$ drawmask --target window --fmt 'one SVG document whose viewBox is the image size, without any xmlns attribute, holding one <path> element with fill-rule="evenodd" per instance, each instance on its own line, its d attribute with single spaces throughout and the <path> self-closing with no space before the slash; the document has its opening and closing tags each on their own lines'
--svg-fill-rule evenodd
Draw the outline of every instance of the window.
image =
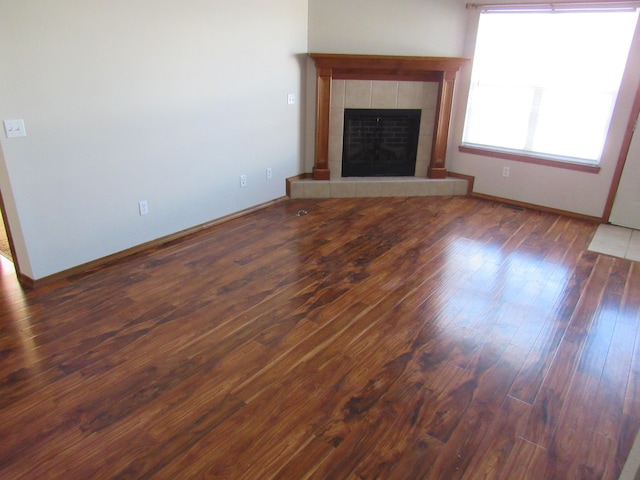
<svg viewBox="0 0 640 480">
<path fill-rule="evenodd" d="M 638 16 L 637 8 L 564 8 L 560 10 L 538 6 L 535 10 L 510 8 L 486 9 L 481 12 L 463 138 L 463 146 L 557 161 L 595 165 L 599 163 Z"/>
</svg>

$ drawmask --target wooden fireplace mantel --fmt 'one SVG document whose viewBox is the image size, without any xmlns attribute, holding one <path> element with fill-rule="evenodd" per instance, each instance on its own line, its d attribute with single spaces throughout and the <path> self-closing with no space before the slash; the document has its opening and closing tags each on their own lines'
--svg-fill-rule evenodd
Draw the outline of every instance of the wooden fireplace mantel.
<svg viewBox="0 0 640 480">
<path fill-rule="evenodd" d="M 430 164 L 428 168 L 428 178 L 446 178 L 445 159 L 455 80 L 458 70 L 469 60 L 465 58 L 443 57 L 389 56 L 309 53 L 316 66 L 317 76 L 315 148 L 313 178 L 317 180 L 329 180 L 330 174 L 328 159 L 329 147 L 329 126 L 332 79 L 351 80 L 383 80 L 437 82 L 439 86 L 438 98 Z"/>
</svg>

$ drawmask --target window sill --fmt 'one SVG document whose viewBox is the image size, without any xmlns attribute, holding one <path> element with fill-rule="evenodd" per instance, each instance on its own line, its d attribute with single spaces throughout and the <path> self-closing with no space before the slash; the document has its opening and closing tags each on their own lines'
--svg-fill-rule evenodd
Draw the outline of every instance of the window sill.
<svg viewBox="0 0 640 480">
<path fill-rule="evenodd" d="M 601 166 L 596 165 L 591 165 L 567 162 L 522 154 L 477 147 L 461 145 L 459 148 L 459 152 L 472 154 L 521 162 L 571 170 L 588 173 L 599 174 Z"/>
</svg>

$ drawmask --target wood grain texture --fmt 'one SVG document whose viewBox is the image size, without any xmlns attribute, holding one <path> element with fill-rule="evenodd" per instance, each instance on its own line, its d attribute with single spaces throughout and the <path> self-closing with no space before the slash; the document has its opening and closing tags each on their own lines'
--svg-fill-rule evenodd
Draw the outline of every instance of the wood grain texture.
<svg viewBox="0 0 640 480">
<path fill-rule="evenodd" d="M 547 212 L 508 209 L 496 202 L 466 197 L 394 198 L 294 200 L 272 206 L 119 261 L 106 268 L 30 291 L 21 290 L 11 265 L 3 260 L 0 283 L 0 479 L 68 478 L 401 479 L 617 479 L 640 426 L 640 264 L 586 251 L 596 224 Z"/>
</svg>

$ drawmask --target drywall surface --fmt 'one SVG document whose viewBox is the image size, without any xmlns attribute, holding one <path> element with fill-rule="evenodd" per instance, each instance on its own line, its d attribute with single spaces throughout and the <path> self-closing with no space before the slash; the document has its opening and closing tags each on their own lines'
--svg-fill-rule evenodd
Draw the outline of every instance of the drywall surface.
<svg viewBox="0 0 640 480">
<path fill-rule="evenodd" d="M 463 52 L 464 34 L 466 26 L 465 2 L 459 0 L 309 0 L 309 50 L 313 52 L 328 53 L 435 56 L 461 56 Z"/>
<path fill-rule="evenodd" d="M 285 195 L 285 179 L 302 171 L 304 87 L 306 65 L 308 8 L 306 0 L 284 0 L 266 5 L 258 0 L 226 2 L 135 0 L 92 1 L 59 0 L 53 2 L 25 0 L 4 3 L 0 22 L 0 119 L 24 118 L 27 136 L 9 139 L 1 134 L 0 183 L 22 271 L 35 280 Z M 150 213 L 139 216 L 138 201 L 147 200 Z M 287 94 L 296 94 L 296 105 L 287 105 Z M 239 175 L 247 175 L 247 188 L 240 188 Z M 266 167 L 273 168 L 273 179 L 266 180 Z"/>
<path fill-rule="evenodd" d="M 603 214 L 628 123 L 634 98 L 640 84 L 640 28 L 637 27 L 627 65 L 600 164 L 600 172 L 596 174 L 581 172 L 553 167 L 499 159 L 459 152 L 458 147 L 462 141 L 465 114 L 472 63 L 464 67 L 458 78 L 447 159 L 447 170 L 475 176 L 474 192 L 600 218 Z M 469 9 L 467 33 L 464 56 L 473 57 L 479 11 Z M 508 179 L 502 176 L 503 167 L 509 167 L 510 173 Z"/>
</svg>

